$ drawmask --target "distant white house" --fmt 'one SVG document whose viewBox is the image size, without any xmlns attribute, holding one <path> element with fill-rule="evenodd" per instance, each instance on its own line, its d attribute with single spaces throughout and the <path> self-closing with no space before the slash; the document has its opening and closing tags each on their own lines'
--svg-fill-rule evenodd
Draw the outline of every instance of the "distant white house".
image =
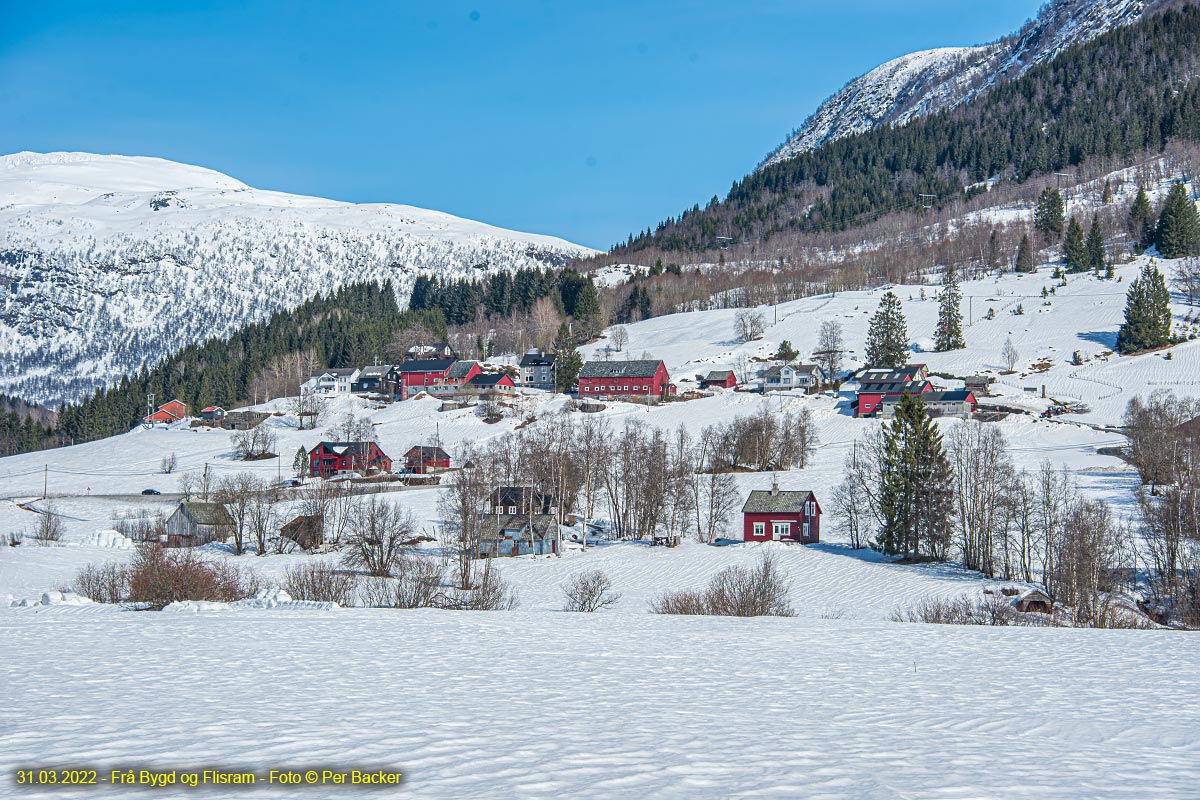
<svg viewBox="0 0 1200 800">
<path fill-rule="evenodd" d="M 789 365 L 785 364 L 771 367 L 763 374 L 763 392 L 801 389 L 808 393 L 813 393 L 819 391 L 822 384 L 823 374 L 820 368 L 814 364 Z"/>
<path fill-rule="evenodd" d="M 354 383 L 359 379 L 361 371 L 357 368 L 331 368 L 313 374 L 300 387 L 302 393 L 307 392 L 313 392 L 326 395 L 347 395 L 351 393 Z"/>
</svg>

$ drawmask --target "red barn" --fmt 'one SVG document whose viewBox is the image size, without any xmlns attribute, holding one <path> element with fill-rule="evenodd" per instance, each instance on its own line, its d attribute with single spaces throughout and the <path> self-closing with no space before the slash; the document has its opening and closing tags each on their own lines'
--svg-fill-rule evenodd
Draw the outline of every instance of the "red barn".
<svg viewBox="0 0 1200 800">
<path fill-rule="evenodd" d="M 582 367 L 578 379 L 578 394 L 580 398 L 611 399 L 629 398 L 651 400 L 661 399 L 674 391 L 665 365 L 661 360 L 647 360 L 621 361 L 589 361 Z"/>
<path fill-rule="evenodd" d="M 327 478 L 338 474 L 354 472 L 365 474 L 376 472 L 392 472 L 392 461 L 375 442 L 321 442 L 309 452 L 310 476 Z"/>
<path fill-rule="evenodd" d="M 874 368 L 866 370 L 860 375 L 855 414 L 860 417 L 878 415 L 884 397 L 900 397 L 907 391 L 911 394 L 921 394 L 931 391 L 933 387 L 927 380 L 928 374 L 926 364 L 911 364 L 898 368 Z"/>
<path fill-rule="evenodd" d="M 807 544 L 819 542 L 821 509 L 813 493 L 809 490 L 791 491 L 781 491 L 776 483 L 769 491 L 756 490 L 751 492 L 743 507 L 744 541 L 794 541 Z"/>
<path fill-rule="evenodd" d="M 186 417 L 187 413 L 187 405 L 176 399 L 157 407 L 156 411 L 145 418 L 146 423 L 153 423 L 158 422 L 169 423 L 176 422 Z"/>
<path fill-rule="evenodd" d="M 414 446 L 404 456 L 406 467 L 412 474 L 427 474 L 431 472 L 449 469 L 451 460 L 449 454 L 440 447 L 432 446 Z"/>
<path fill-rule="evenodd" d="M 730 370 L 714 371 L 707 374 L 700 383 L 700 388 L 711 388 L 715 387 L 726 388 L 735 388 L 737 384 L 736 374 Z"/>
<path fill-rule="evenodd" d="M 420 391 L 427 386 L 438 386 L 450 382 L 462 382 L 458 379 L 452 380 L 450 374 L 456 363 L 456 359 L 449 358 L 445 359 L 413 359 L 398 365 L 395 369 L 400 398 L 407 399 Z"/>
</svg>

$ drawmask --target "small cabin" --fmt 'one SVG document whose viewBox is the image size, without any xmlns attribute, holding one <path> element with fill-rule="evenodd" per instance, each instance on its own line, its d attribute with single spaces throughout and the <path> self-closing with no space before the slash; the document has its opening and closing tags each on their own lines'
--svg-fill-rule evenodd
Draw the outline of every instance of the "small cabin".
<svg viewBox="0 0 1200 800">
<path fill-rule="evenodd" d="M 704 389 L 711 388 L 724 388 L 729 389 L 737 387 L 737 381 L 736 374 L 731 370 L 723 370 L 719 371 L 711 371 L 700 380 L 700 388 Z"/>
<path fill-rule="evenodd" d="M 219 503 L 187 501 L 180 503 L 167 520 L 167 529 L 166 546 L 174 548 L 200 546 L 219 539 L 223 541 L 234 524 L 225 506 Z"/>
<path fill-rule="evenodd" d="M 1018 612 L 1049 614 L 1053 612 L 1053 601 L 1046 593 L 1038 589 L 1031 589 L 1018 597 L 1013 604 Z"/>
<path fill-rule="evenodd" d="M 756 490 L 751 492 L 742 509 L 744 541 L 788 541 L 806 544 L 819 542 L 821 509 L 812 490 L 782 491 L 775 483 L 770 490 Z"/>
<path fill-rule="evenodd" d="M 442 447 L 432 446 L 413 446 L 404 456 L 405 466 L 410 473 L 417 474 L 425 474 L 450 469 L 451 457 Z"/>
<path fill-rule="evenodd" d="M 222 407 L 214 406 L 210 406 L 202 409 L 200 416 L 202 420 L 212 422 L 218 422 L 224 420 L 226 416 L 226 411 Z"/>
</svg>

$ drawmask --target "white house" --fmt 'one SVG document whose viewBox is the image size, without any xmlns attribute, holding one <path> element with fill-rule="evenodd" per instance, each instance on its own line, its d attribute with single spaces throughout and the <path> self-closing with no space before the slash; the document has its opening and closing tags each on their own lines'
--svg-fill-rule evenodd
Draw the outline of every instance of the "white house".
<svg viewBox="0 0 1200 800">
<path fill-rule="evenodd" d="M 763 374 L 763 392 L 801 389 L 808 393 L 813 393 L 820 390 L 823 378 L 823 374 L 820 368 L 814 364 L 789 365 L 785 364 L 771 367 Z"/>
<path fill-rule="evenodd" d="M 354 383 L 359 379 L 361 372 L 358 368 L 331 368 L 312 374 L 309 379 L 301 385 L 301 392 L 314 392 L 327 395 L 336 395 L 351 394 Z"/>
</svg>

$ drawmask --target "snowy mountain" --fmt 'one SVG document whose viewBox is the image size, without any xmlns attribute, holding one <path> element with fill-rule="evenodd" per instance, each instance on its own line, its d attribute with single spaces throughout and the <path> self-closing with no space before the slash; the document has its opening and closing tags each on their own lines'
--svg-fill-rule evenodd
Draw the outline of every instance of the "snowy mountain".
<svg viewBox="0 0 1200 800">
<path fill-rule="evenodd" d="M 909 54 L 888 62 L 855 79 L 823 103 L 812 116 L 777 149 L 767 156 L 760 168 L 777 163 L 832 141 L 883 125 L 902 125 L 919 117 L 966 103 L 998 82 L 1018 77 L 1034 66 L 1051 60 L 1065 49 L 1090 41 L 1110 29 L 1136 21 L 1146 6 L 1145 0 L 1056 0 L 1014 35 L 984 46 L 939 48 Z"/>
<path fill-rule="evenodd" d="M 593 251 L 556 238 L 509 231 L 438 212 L 394 204 L 354 204 L 256 189 L 218 172 L 159 159 L 76 153 L 17 153 L 0 159 L 0 392 L 42 402 L 73 399 L 192 342 L 233 331 L 323 291 L 354 281 L 390 278 L 403 297 L 417 273 L 457 275 L 558 264 Z"/>
</svg>

